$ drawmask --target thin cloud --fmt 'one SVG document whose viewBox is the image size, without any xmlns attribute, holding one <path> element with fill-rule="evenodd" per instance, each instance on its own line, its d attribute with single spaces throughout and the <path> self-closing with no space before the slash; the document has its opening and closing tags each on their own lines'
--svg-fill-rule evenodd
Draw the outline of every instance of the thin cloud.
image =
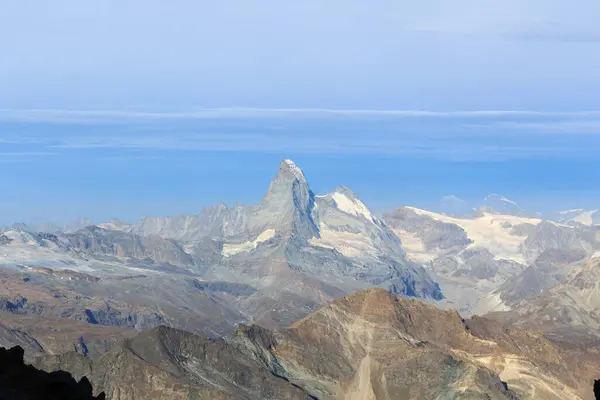
<svg viewBox="0 0 600 400">
<path fill-rule="evenodd" d="M 50 156 L 57 155 L 57 153 L 49 152 L 0 152 L 0 158 L 11 157 L 33 157 Z"/>
<path fill-rule="evenodd" d="M 166 160 L 169 158 L 165 156 L 145 155 L 118 155 L 115 156 L 98 157 L 97 160 L 102 161 L 153 161 Z"/>
<path fill-rule="evenodd" d="M 485 136 L 483 140 L 479 140 L 473 135 L 456 138 L 451 135 L 445 138 L 424 135 L 377 133 L 369 135 L 360 134 L 346 135 L 309 134 L 272 134 L 266 135 L 212 134 L 205 137 L 201 134 L 180 134 L 173 133 L 166 135 L 138 135 L 134 137 L 123 137 L 110 136 L 89 138 L 70 136 L 48 146 L 62 151 L 66 154 L 77 151 L 100 151 L 109 153 L 101 156 L 101 160 L 109 161 L 118 159 L 155 160 L 158 156 L 171 158 L 174 154 L 198 152 L 230 152 L 338 155 L 402 156 L 439 159 L 454 161 L 476 161 L 481 162 L 533 158 L 581 157 L 592 156 L 598 153 L 600 145 L 596 143 L 589 143 L 585 146 L 570 145 L 566 146 L 548 138 L 521 143 L 521 133 L 508 136 Z M 125 151 L 129 153 L 115 155 L 110 153 L 116 151 Z"/>
<path fill-rule="evenodd" d="M 531 134 L 577 134 L 600 134 L 600 120 L 594 119 L 572 119 L 560 120 L 552 119 L 554 120 L 530 121 L 492 121 L 488 123 L 476 124 L 463 124 L 464 127 L 480 129 L 506 130 L 513 131 L 525 131 Z"/>
<path fill-rule="evenodd" d="M 250 123 L 230 124 L 228 119 L 223 119 L 224 124 L 212 122 L 178 123 L 182 113 L 178 113 L 167 123 L 158 123 L 166 113 L 159 113 L 160 119 L 154 119 L 155 113 L 140 113 L 149 120 L 123 120 L 114 126 L 96 127 L 92 130 L 67 129 L 48 134 L 45 129 L 31 131 L 23 143 L 19 143 L 20 133 L 5 133 L 2 139 L 12 146 L 23 144 L 19 149 L 39 152 L 18 154 L 59 154 L 69 156 L 77 153 L 90 154 L 91 159 L 110 161 L 129 159 L 141 162 L 156 160 L 158 156 L 177 160 L 177 155 L 194 152 L 232 152 L 330 155 L 354 155 L 429 158 L 444 160 L 486 162 L 533 158 L 593 157 L 600 152 L 600 134 L 600 119 L 595 117 L 596 111 L 556 112 L 494 111 L 493 118 L 489 111 L 451 112 L 427 111 L 409 115 L 429 115 L 433 118 L 451 118 L 432 121 L 427 117 L 419 117 L 410 121 L 402 120 L 390 124 L 388 120 L 375 117 L 366 121 L 363 128 L 352 119 L 337 119 L 334 124 L 319 125 L 319 120 L 303 118 L 281 126 L 273 130 L 268 118 Z M 318 110 L 352 114 L 383 110 Z M 111 118 L 112 112 L 102 112 L 103 118 Z M 458 113 L 472 117 L 452 118 Z M 387 110 L 403 115 L 407 115 L 405 111 Z M 117 115 L 131 115 L 120 111 Z M 211 132 L 203 132 L 209 126 Z M 225 109 L 229 112 L 240 109 Z"/>
<path fill-rule="evenodd" d="M 600 43 L 600 31 L 597 26 L 585 27 L 580 25 L 571 25 L 564 23 L 547 21 L 542 23 L 530 24 L 525 27 L 503 34 L 504 37 L 524 40 L 550 42 L 588 43 Z"/>
<path fill-rule="evenodd" d="M 600 110 L 568 111 L 504 110 L 449 110 L 445 111 L 427 110 L 371 109 L 337 109 L 315 108 L 209 108 L 189 111 L 171 112 L 151 112 L 120 110 L 71 110 L 29 109 L 0 109 L 0 120 L 7 122 L 19 122 L 78 123 L 107 123 L 131 120 L 185 120 L 239 118 L 289 118 L 294 117 L 309 118 L 332 117 L 366 117 L 417 118 L 421 119 L 432 118 L 494 118 L 511 117 L 524 118 L 547 117 L 587 117 L 600 116 Z"/>
</svg>

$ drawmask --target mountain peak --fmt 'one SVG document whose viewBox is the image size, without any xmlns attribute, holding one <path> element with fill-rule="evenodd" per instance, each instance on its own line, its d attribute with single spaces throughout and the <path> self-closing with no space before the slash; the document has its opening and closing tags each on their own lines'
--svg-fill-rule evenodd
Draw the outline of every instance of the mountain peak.
<svg viewBox="0 0 600 400">
<path fill-rule="evenodd" d="M 267 193 L 261 204 L 261 209 L 272 216 L 274 225 L 271 225 L 279 232 L 288 231 L 303 232 L 298 235 L 308 238 L 317 235 L 317 229 L 310 214 L 313 201 L 313 195 L 310 189 L 307 181 L 301 169 L 291 160 L 285 159 L 280 164 L 277 176 L 272 180 Z"/>
<path fill-rule="evenodd" d="M 303 171 L 296 165 L 296 163 L 289 159 L 284 159 L 280 164 L 278 176 L 284 176 L 293 178 L 302 181 L 306 181 Z"/>
<path fill-rule="evenodd" d="M 382 288 L 372 288 L 352 293 L 336 300 L 329 305 L 295 323 L 291 327 L 295 329 L 312 329 L 312 325 L 320 320 L 326 319 L 342 321 L 358 318 L 374 324 L 381 328 L 387 326 L 407 333 L 414 338 L 440 344 L 457 343 L 460 339 L 464 339 L 467 335 L 459 313 L 453 309 L 441 310 L 430 304 L 414 299 L 409 299 L 397 296 Z"/>
<path fill-rule="evenodd" d="M 343 194 L 344 195 L 350 198 L 357 199 L 358 199 L 358 197 L 351 189 L 344 185 L 340 185 L 335 191 L 335 193 Z"/>
</svg>

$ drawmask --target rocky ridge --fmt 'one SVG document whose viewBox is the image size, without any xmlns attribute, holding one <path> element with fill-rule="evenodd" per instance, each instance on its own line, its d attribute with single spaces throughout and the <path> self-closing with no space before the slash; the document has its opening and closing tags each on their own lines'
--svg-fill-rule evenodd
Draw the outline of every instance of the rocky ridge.
<svg viewBox="0 0 600 400">
<path fill-rule="evenodd" d="M 417 300 L 409 300 L 380 289 L 371 289 L 349 295 L 338 300 L 284 329 L 269 330 L 255 325 L 241 326 L 230 340 L 205 339 L 171 328 L 161 327 L 145 332 L 114 347 L 102 357 L 91 360 L 75 354 L 39 358 L 35 364 L 47 370 L 66 368 L 76 376 L 88 375 L 96 390 L 106 390 L 109 399 L 133 400 L 143 398 L 141 393 L 153 393 L 154 398 L 217 399 L 411 399 L 433 398 L 456 399 L 592 399 L 594 382 L 600 371 L 597 349 L 592 347 L 564 347 L 539 334 L 517 329 L 505 329 L 496 322 L 480 317 L 465 320 L 454 310 L 441 310 Z"/>
<path fill-rule="evenodd" d="M 88 379 L 84 377 L 78 382 L 73 379 L 71 375 L 63 371 L 44 372 L 24 363 L 24 350 L 19 346 L 8 349 L 0 348 L 0 397 L 4 400 L 43 399 L 54 400 L 104 400 L 106 396 L 102 393 L 95 397 L 92 394 L 92 387 Z"/>
</svg>

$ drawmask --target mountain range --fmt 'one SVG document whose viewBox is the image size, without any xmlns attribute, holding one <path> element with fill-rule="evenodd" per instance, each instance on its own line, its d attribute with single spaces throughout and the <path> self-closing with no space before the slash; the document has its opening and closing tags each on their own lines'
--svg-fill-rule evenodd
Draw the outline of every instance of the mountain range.
<svg viewBox="0 0 600 400">
<path fill-rule="evenodd" d="M 455 211 L 435 212 L 405 205 L 377 215 L 351 190 L 343 185 L 328 194 L 314 195 L 302 170 L 291 160 L 283 160 L 262 201 L 252 206 L 218 204 L 193 215 L 143 218 L 135 224 L 116 220 L 94 225 L 85 219 L 69 227 L 36 227 L 18 224 L 0 230 L 0 346 L 23 346 L 27 359 L 46 369 L 65 369 L 77 377 L 88 376 L 97 390 L 106 392 L 109 399 L 134 399 L 149 390 L 161 398 L 281 398 L 358 399 L 429 398 L 543 398 L 590 399 L 593 380 L 599 378 L 597 354 L 600 320 L 597 284 L 600 267 L 600 227 L 595 219 L 598 211 L 572 210 L 547 216 L 527 212 L 506 197 L 491 194 L 477 207 L 466 206 L 457 198 L 446 198 Z M 136 386 L 131 377 L 154 376 L 148 386 Z M 128 360 L 115 372 L 118 360 Z M 566 373 L 575 367 L 581 375 Z"/>
</svg>

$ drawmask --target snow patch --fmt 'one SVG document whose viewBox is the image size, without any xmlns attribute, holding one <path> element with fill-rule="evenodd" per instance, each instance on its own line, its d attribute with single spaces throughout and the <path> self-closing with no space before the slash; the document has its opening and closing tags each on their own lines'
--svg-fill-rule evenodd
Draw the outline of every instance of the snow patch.
<svg viewBox="0 0 600 400">
<path fill-rule="evenodd" d="M 594 224 L 593 219 L 593 215 L 600 210 L 597 209 L 596 210 L 592 210 L 584 212 L 571 219 L 571 221 L 583 224 L 584 225 L 591 226 Z"/>
<path fill-rule="evenodd" d="M 543 222 L 545 222 L 558 227 L 565 228 L 574 229 L 574 227 L 570 225 L 567 225 L 559 223 L 555 221 L 550 220 L 546 220 Z"/>
<path fill-rule="evenodd" d="M 249 252 L 254 249 L 260 244 L 269 240 L 274 237 L 276 233 L 274 229 L 268 229 L 261 233 L 255 240 L 238 244 L 223 244 L 222 255 L 225 257 L 230 257 L 237 254 L 245 252 Z"/>
<path fill-rule="evenodd" d="M 102 223 L 98 225 L 97 226 L 102 229 L 116 231 L 121 231 L 125 232 L 131 228 L 131 225 L 123 223 L 118 223 L 111 221 L 103 223 Z"/>
<path fill-rule="evenodd" d="M 423 241 L 416 234 L 400 229 L 391 229 L 400 239 L 402 248 L 405 250 L 408 258 L 415 262 L 426 264 L 438 257 L 438 254 L 428 251 Z"/>
<path fill-rule="evenodd" d="M 367 206 L 361 201 L 355 198 L 351 198 L 339 192 L 336 192 L 331 195 L 333 199 L 336 204 L 337 208 L 346 213 L 359 217 L 361 216 L 369 220 L 374 222 L 373 216 Z"/>
<path fill-rule="evenodd" d="M 335 249 L 343 255 L 352 258 L 360 258 L 376 252 L 376 251 L 370 238 L 363 234 L 339 231 L 328 229 L 326 226 L 321 228 L 320 233 L 320 238 L 311 238 L 308 243 L 313 246 L 331 249 Z"/>
<path fill-rule="evenodd" d="M 507 306 L 501 298 L 499 293 L 495 293 L 485 298 L 481 299 L 473 309 L 473 314 L 479 315 L 483 315 L 492 312 L 506 311 L 510 311 L 512 309 Z"/>
<path fill-rule="evenodd" d="M 485 213 L 480 217 L 473 219 L 464 219 L 452 217 L 412 207 L 406 207 L 418 214 L 427 216 L 435 220 L 443 222 L 457 225 L 465 230 L 469 239 L 473 242 L 468 248 L 478 247 L 485 248 L 497 259 L 503 259 L 515 261 L 521 263 L 527 263 L 520 251 L 520 245 L 527 237 L 512 234 L 513 227 L 522 224 L 526 224 L 537 225 L 543 221 L 541 219 L 524 217 L 509 215 L 501 215 Z"/>
</svg>

